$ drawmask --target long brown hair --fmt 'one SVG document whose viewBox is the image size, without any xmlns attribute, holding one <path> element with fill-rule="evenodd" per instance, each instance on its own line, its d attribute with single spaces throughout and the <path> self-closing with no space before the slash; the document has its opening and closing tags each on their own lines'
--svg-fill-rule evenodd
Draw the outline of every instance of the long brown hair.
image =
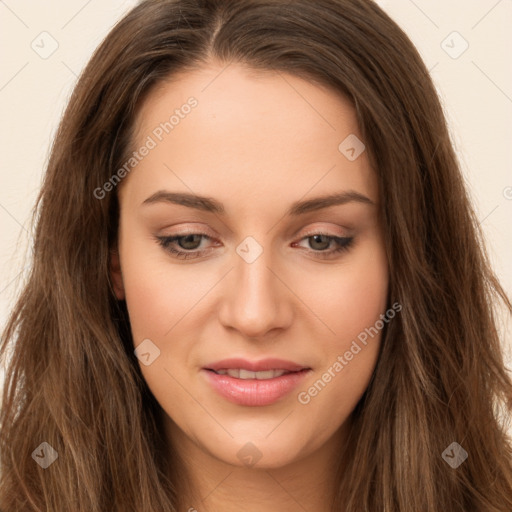
<svg viewBox="0 0 512 512">
<path fill-rule="evenodd" d="M 403 309 L 384 333 L 378 363 L 368 389 L 354 411 L 352 432 L 339 470 L 339 486 L 331 510 L 350 512 L 512 511 L 512 448 L 499 412 L 512 412 L 512 384 L 501 355 L 494 306 L 504 304 L 510 314 L 512 306 L 489 266 L 477 220 L 468 199 L 441 107 L 428 72 L 406 34 L 370 0 L 146 0 L 121 19 L 99 47 L 79 79 L 57 133 L 34 214 L 33 266 L 3 333 L 0 355 L 9 358 L 0 419 L 0 508 L 3 512 L 22 511 L 174 511 L 178 509 L 179 463 L 163 437 L 158 406 L 144 382 L 135 358 L 125 302 L 115 299 L 109 273 L 109 252 L 115 248 L 119 204 L 114 190 L 100 199 L 93 193 L 113 176 L 131 150 L 133 126 L 138 107 L 155 85 L 179 73 L 211 61 L 244 63 L 255 69 L 285 71 L 343 94 L 354 106 L 368 155 L 378 178 L 382 218 L 390 271 L 389 303 L 399 302 Z M 56 462 L 43 470 L 31 455 L 45 441 L 59 454 Z M 457 469 L 451 468 L 441 454 L 455 441 L 469 454 Z"/>
</svg>

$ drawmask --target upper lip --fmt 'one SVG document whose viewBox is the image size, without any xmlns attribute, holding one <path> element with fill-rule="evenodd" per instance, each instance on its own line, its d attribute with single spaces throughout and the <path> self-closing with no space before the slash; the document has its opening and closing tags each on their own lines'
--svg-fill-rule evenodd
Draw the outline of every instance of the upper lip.
<svg viewBox="0 0 512 512">
<path fill-rule="evenodd" d="M 205 366 L 205 369 L 217 371 L 223 369 L 243 369 L 255 372 L 257 371 L 276 370 L 299 371 L 305 369 L 309 369 L 309 367 L 289 361 L 273 358 L 269 358 L 257 361 L 252 361 L 241 358 L 232 358 L 228 359 L 224 359 Z"/>
</svg>

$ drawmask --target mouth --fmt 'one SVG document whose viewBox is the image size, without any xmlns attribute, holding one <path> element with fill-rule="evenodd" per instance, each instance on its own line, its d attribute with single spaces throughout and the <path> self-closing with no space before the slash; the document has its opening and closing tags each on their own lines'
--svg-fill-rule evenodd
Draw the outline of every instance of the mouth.
<svg viewBox="0 0 512 512">
<path fill-rule="evenodd" d="M 253 362 L 237 360 L 224 360 L 202 369 L 202 373 L 210 387 L 219 395 L 230 402 L 244 406 L 266 406 L 277 402 L 283 399 L 307 377 L 312 372 L 312 368 L 280 360 L 268 360 L 257 362 Z"/>
<path fill-rule="evenodd" d="M 216 370 L 208 368 L 206 370 L 214 373 L 218 375 L 227 375 L 232 378 L 244 380 L 268 380 L 292 373 L 296 373 L 309 370 L 309 368 L 304 368 L 300 370 L 293 371 L 282 369 L 274 369 L 259 371 L 253 371 L 241 368 L 228 368 Z"/>
</svg>

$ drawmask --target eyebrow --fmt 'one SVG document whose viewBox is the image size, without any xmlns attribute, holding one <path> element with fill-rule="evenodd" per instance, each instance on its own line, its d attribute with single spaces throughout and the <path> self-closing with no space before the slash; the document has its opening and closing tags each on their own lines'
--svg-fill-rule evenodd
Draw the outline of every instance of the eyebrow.
<svg viewBox="0 0 512 512">
<path fill-rule="evenodd" d="M 158 203 L 169 203 L 183 206 L 217 214 L 225 214 L 225 209 L 223 204 L 212 198 L 183 192 L 172 192 L 164 190 L 159 190 L 143 201 L 142 206 Z M 370 205 L 376 205 L 373 201 L 366 196 L 354 190 L 350 190 L 332 194 L 293 203 L 286 213 L 289 216 L 295 216 L 337 205 L 342 205 L 353 202 Z"/>
</svg>

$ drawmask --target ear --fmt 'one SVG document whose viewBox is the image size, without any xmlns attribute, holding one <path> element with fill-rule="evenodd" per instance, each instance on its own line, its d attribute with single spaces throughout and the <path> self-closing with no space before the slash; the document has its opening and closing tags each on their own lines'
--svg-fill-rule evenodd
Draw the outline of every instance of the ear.
<svg viewBox="0 0 512 512">
<path fill-rule="evenodd" d="M 116 296 L 118 300 L 125 300 L 125 294 L 123 281 L 120 262 L 119 253 L 117 247 L 110 250 L 110 275 L 112 282 L 114 291 Z"/>
</svg>

